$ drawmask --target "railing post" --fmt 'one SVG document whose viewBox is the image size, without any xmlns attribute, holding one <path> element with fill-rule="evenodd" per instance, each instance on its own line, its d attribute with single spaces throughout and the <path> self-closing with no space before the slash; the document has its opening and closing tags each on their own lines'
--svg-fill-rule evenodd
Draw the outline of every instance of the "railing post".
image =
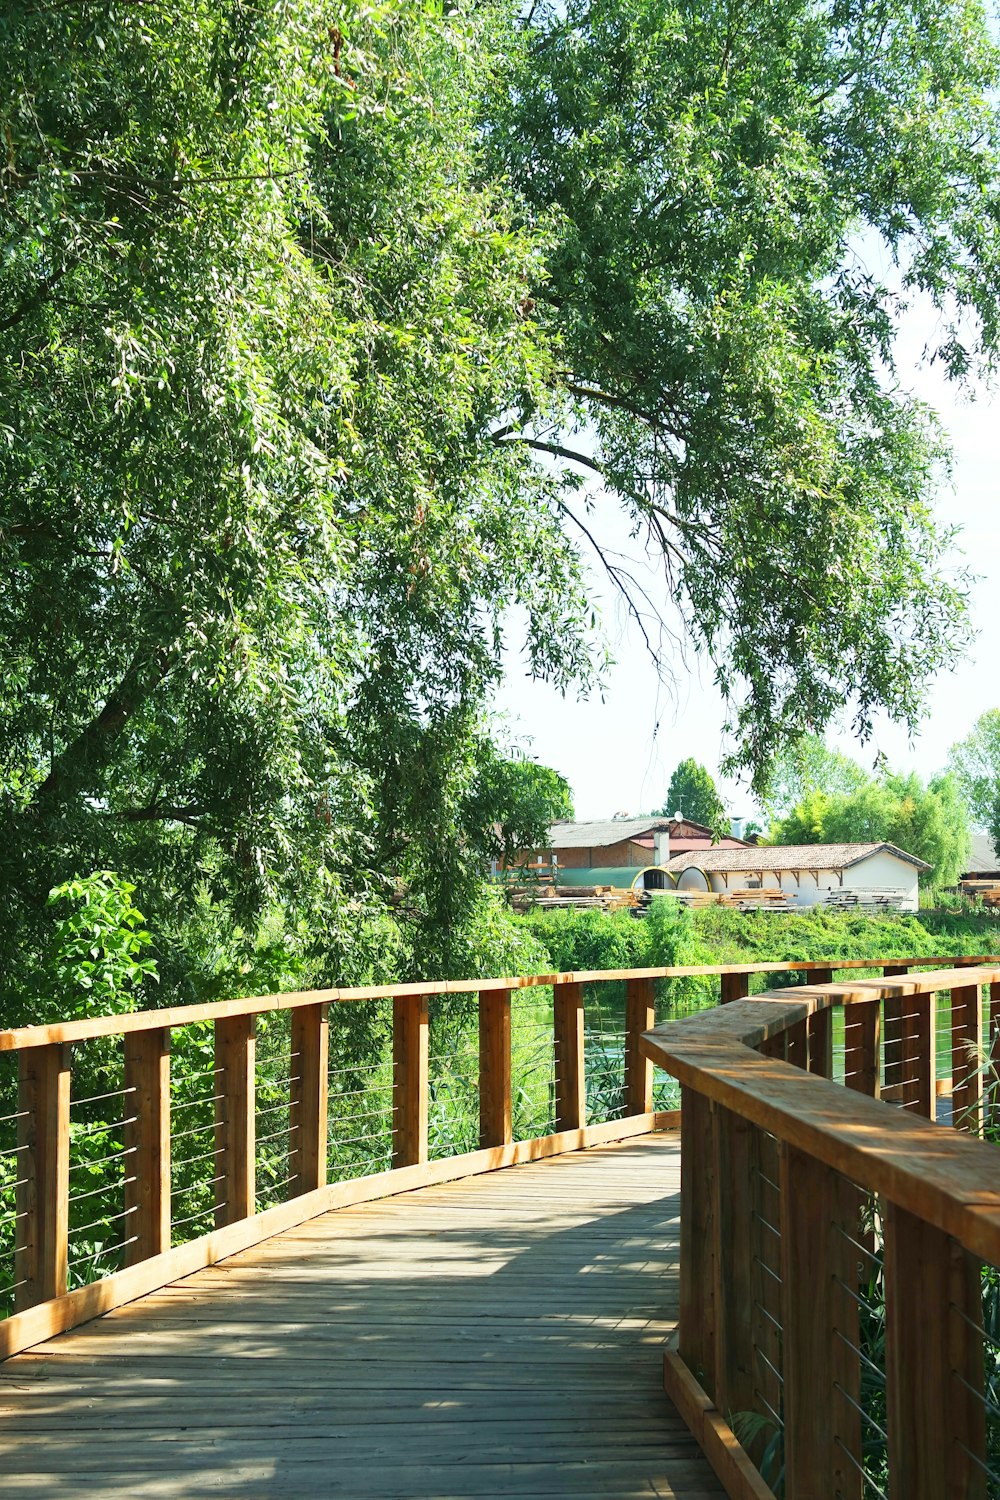
<svg viewBox="0 0 1000 1500">
<path fill-rule="evenodd" d="M 712 1150 L 713 1302 L 715 1317 L 713 1401 L 721 1412 L 750 1411 L 754 1406 L 753 1290 L 752 1221 L 754 1207 L 754 1167 L 755 1129 L 747 1119 L 717 1104 L 711 1104 Z"/>
<path fill-rule="evenodd" d="M 983 1041 L 983 1027 L 980 991 L 978 986 L 964 986 L 951 991 L 952 1027 L 952 1124 L 957 1128 L 978 1133 L 981 1125 Z"/>
<path fill-rule="evenodd" d="M 936 993 L 910 996 L 905 1002 L 901 1033 L 901 1101 L 903 1106 L 931 1120 L 935 1120 L 936 1106 Z"/>
<path fill-rule="evenodd" d="M 715 1189 L 713 1184 L 714 1166 L 713 1134 L 710 1101 L 690 1088 L 681 1087 L 681 1202 L 678 1346 L 680 1357 L 706 1389 L 715 1381 L 715 1261 L 718 1238 L 714 1218 Z"/>
<path fill-rule="evenodd" d="M 724 972 L 720 977 L 720 992 L 722 1004 L 731 1003 L 748 996 L 749 986 L 749 975 L 746 971 Z"/>
<path fill-rule="evenodd" d="M 887 1202 L 883 1206 L 886 1319 L 886 1380 L 890 1490 L 908 1500 L 986 1500 L 984 1374 L 982 1335 L 982 1292 L 979 1266 L 966 1251 L 941 1230 Z"/>
<path fill-rule="evenodd" d="M 392 1163 L 394 1168 L 424 1164 L 428 1158 L 429 1028 L 429 1003 L 426 994 L 393 997 L 393 1140 Z"/>
<path fill-rule="evenodd" d="M 993 981 L 990 985 L 989 1013 L 990 1019 L 989 1061 L 990 1065 L 989 1092 L 991 1121 L 995 1123 L 1000 1113 L 1000 982 Z"/>
<path fill-rule="evenodd" d="M 848 1181 L 806 1154 L 782 1143 L 779 1149 L 781 1233 L 780 1257 L 781 1281 L 785 1494 L 788 1500 L 827 1500 L 833 1493 L 847 1500 L 862 1500 L 860 1414 L 860 1358 L 857 1353 L 858 1327 L 856 1251 L 841 1230 L 858 1240 L 859 1193 Z"/>
<path fill-rule="evenodd" d="M 884 1036 L 884 1095 L 896 1102 L 900 1101 L 903 1078 L 903 1044 L 902 1039 L 904 1006 L 905 1002 L 899 997 L 887 997 L 884 1002 L 883 1030 Z M 883 978 L 905 977 L 908 972 L 906 968 L 898 965 L 883 965 Z"/>
<path fill-rule="evenodd" d="M 807 1024 L 807 1019 L 792 1023 L 786 1030 L 785 1039 L 785 1060 L 790 1064 L 806 1070 L 809 1063 L 809 1044 Z"/>
<path fill-rule="evenodd" d="M 290 1196 L 296 1196 L 324 1187 L 327 1179 L 328 1081 L 328 1054 L 329 1042 L 328 1005 L 320 1003 L 293 1009 L 291 1017 L 290 1143 Z"/>
<path fill-rule="evenodd" d="M 215 1223 L 221 1227 L 252 1216 L 255 1211 L 255 1057 L 256 1030 L 254 1015 L 239 1015 L 215 1020 L 215 1061 L 217 1072 L 216 1132 L 217 1168 Z"/>
<path fill-rule="evenodd" d="M 584 1017 L 583 988 L 580 983 L 568 982 L 553 986 L 556 1114 L 555 1127 L 557 1132 L 580 1129 L 586 1125 L 586 1086 L 584 1044 Z"/>
<path fill-rule="evenodd" d="M 844 1084 L 848 1088 L 875 1098 L 879 1093 L 879 1061 L 880 1001 L 854 1002 L 844 1007 L 845 1063 Z"/>
<path fill-rule="evenodd" d="M 815 1011 L 810 1017 L 808 1025 L 809 1043 L 809 1072 L 828 1078 L 832 1077 L 832 1007 L 826 1007 Z M 831 969 L 821 969 L 813 972 L 810 976 L 810 984 L 825 985 L 832 983 L 833 975 Z"/>
<path fill-rule="evenodd" d="M 640 1037 L 655 1025 L 655 984 L 651 978 L 637 978 L 626 981 L 625 1091 L 625 1115 L 648 1114 L 653 1110 L 653 1065 L 640 1051 Z"/>
<path fill-rule="evenodd" d="M 18 1153 L 18 1186 L 16 1190 L 15 1275 L 15 1309 L 19 1311 L 65 1294 L 68 1282 L 69 1146 L 70 1102 L 70 1048 L 60 1043 L 22 1050 L 19 1056 L 18 1119 L 18 1145 L 26 1148 Z"/>
<path fill-rule="evenodd" d="M 171 1029 L 157 1028 L 124 1035 L 124 1077 L 127 1091 L 124 1142 L 126 1154 L 125 1198 L 126 1220 L 125 1264 L 131 1265 L 170 1249 L 171 1232 L 170 1065 Z"/>
<path fill-rule="evenodd" d="M 511 1012 L 512 1008 L 511 990 L 481 992 L 479 1000 L 479 1145 L 484 1148 L 504 1146 L 512 1142 Z"/>
</svg>

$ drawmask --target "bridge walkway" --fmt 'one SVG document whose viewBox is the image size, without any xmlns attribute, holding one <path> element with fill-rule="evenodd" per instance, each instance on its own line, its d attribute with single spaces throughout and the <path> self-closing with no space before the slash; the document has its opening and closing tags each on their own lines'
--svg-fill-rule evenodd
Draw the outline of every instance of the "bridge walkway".
<svg viewBox="0 0 1000 1500">
<path fill-rule="evenodd" d="M 191 1500 L 223 1496 L 292 1500 L 337 1496 L 453 1500 L 477 1497 L 675 1497 L 679 1500 L 715 1500 L 724 1493 L 662 1389 L 662 1345 L 676 1321 L 679 1212 L 679 1136 L 666 1133 L 473 1177 L 326 1214 L 0 1364 L 0 1447 L 3 1499 Z"/>
</svg>

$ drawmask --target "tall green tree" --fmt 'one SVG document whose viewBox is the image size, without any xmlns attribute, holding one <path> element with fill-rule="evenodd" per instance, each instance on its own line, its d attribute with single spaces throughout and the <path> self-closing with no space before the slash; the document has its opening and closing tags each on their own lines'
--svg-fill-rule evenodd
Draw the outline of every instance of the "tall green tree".
<svg viewBox="0 0 1000 1500">
<path fill-rule="evenodd" d="M 975 0 L 774 1 L 748 6 L 695 4 L 688 0 L 542 0 L 531 7 L 504 76 L 505 91 L 487 115 L 491 149 L 525 202 L 524 222 L 548 222 L 554 244 L 530 292 L 559 349 L 559 381 L 572 406 L 558 425 L 550 412 L 500 428 L 496 440 L 525 446 L 592 483 L 590 508 L 566 498 L 565 514 L 593 539 L 638 617 L 648 620 L 648 603 L 603 544 L 602 515 L 615 497 L 659 558 L 682 623 L 732 704 L 733 766 L 750 767 L 760 794 L 774 750 L 807 730 L 819 732 L 846 701 L 862 736 L 876 707 L 915 725 L 931 674 L 959 651 L 966 634 L 962 590 L 947 569 L 949 534 L 931 512 L 946 472 L 947 456 L 933 416 L 899 383 L 894 371 L 894 318 L 913 293 L 927 294 L 941 311 L 930 351 L 959 379 L 998 335 L 997 51 L 986 14 Z M 858 246 L 866 236 L 882 245 L 893 272 L 883 278 Z"/>
<path fill-rule="evenodd" d="M 991 709 L 980 715 L 967 737 L 950 748 L 949 765 L 976 826 L 988 832 L 995 845 L 1000 846 L 1000 709 Z"/>
<path fill-rule="evenodd" d="M 848 795 L 859 790 L 871 779 L 870 774 L 854 759 L 828 747 L 821 737 L 807 733 L 775 757 L 770 770 L 765 806 L 772 819 L 787 816 L 793 808 L 809 800 L 817 792 L 826 797 Z"/>
<path fill-rule="evenodd" d="M 93 868 L 128 872 L 154 928 L 202 884 L 246 932 L 275 900 L 316 914 L 329 939 L 349 941 L 359 902 L 384 898 L 401 864 L 424 869 L 421 911 L 444 932 L 474 887 L 453 883 L 442 851 L 465 834 L 454 809 L 468 807 L 488 692 L 499 675 L 499 623 L 513 601 L 528 612 L 530 667 L 560 683 L 586 672 L 585 603 L 576 560 L 551 500 L 552 478 L 485 437 L 498 412 L 546 402 L 551 356 L 524 304 L 541 249 L 534 233 L 513 226 L 500 192 L 479 174 L 474 101 L 485 92 L 482 20 L 401 5 L 374 22 L 305 0 L 256 6 L 83 4 L 13 7 L 0 16 L 0 107 L 5 145 L 0 191 L 0 558 L 8 584 L 0 601 L 0 868 L 6 893 L 3 970 L 18 973 L 17 945 L 38 943 L 50 887 Z"/>
<path fill-rule="evenodd" d="M 671 776 L 665 803 L 659 811 L 670 818 L 679 810 L 685 817 L 709 827 L 718 834 L 728 833 L 728 821 L 723 803 L 710 772 L 692 758 L 687 758 L 678 764 Z"/>
<path fill-rule="evenodd" d="M 968 819 L 955 778 L 945 773 L 925 785 L 915 773 L 904 775 L 889 773 L 878 779 L 869 779 L 852 791 L 828 793 L 815 787 L 789 814 L 771 827 L 771 842 L 784 844 L 889 842 L 933 866 L 928 878 L 935 885 L 953 885 L 965 867 L 969 850 Z"/>
<path fill-rule="evenodd" d="M 0 969 L 10 977 L 45 940 L 48 889 L 93 871 L 118 870 L 157 933 L 196 898 L 253 947 L 261 912 L 283 908 L 330 953 L 343 952 L 403 874 L 428 965 L 449 965 L 448 937 L 473 909 L 491 762 L 487 716 L 511 611 L 527 620 L 528 669 L 565 687 L 592 675 L 594 611 L 578 549 L 600 541 L 600 507 L 618 503 L 661 556 L 686 629 L 736 704 L 736 756 L 762 784 L 774 747 L 825 721 L 848 692 L 863 731 L 876 704 L 912 722 L 927 678 L 961 640 L 962 594 L 939 571 L 944 541 L 929 514 L 942 454 L 931 420 L 892 384 L 891 293 L 860 268 L 853 248 L 866 225 L 888 243 L 906 284 L 940 299 L 987 353 L 996 345 L 996 54 L 976 3 L 816 9 L 798 0 L 732 13 L 639 0 L 600 5 L 441 7 L 396 0 L 376 12 L 322 1 L 19 4 L 0 14 L 0 565 L 0 867 L 5 893 Z M 952 332 L 939 351 L 959 376 L 975 355 Z M 167 993 L 184 943 L 171 941 L 156 956 Z M 602 549 L 610 574 L 644 613 L 621 567 Z"/>
</svg>

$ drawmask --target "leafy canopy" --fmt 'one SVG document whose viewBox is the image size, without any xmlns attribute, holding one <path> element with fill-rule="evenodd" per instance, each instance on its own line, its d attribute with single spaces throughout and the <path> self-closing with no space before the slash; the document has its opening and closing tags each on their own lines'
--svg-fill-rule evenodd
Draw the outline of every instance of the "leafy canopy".
<svg viewBox="0 0 1000 1500">
<path fill-rule="evenodd" d="M 875 707 L 915 725 L 932 672 L 952 660 L 966 637 L 964 594 L 944 565 L 950 536 L 930 510 L 945 474 L 946 453 L 933 416 L 900 385 L 893 366 L 894 317 L 913 294 L 924 293 L 941 312 L 933 353 L 957 377 L 998 343 L 997 52 L 983 8 L 966 0 L 776 0 L 742 8 L 662 0 L 542 0 L 532 7 L 486 120 L 493 158 L 519 190 L 523 221 L 550 224 L 554 244 L 532 289 L 541 324 L 558 343 L 560 388 L 571 403 L 560 422 L 543 410 L 503 435 L 594 481 L 588 505 L 566 496 L 565 515 L 600 542 L 603 514 L 617 501 L 661 561 L 683 631 L 708 658 L 731 705 L 734 748 L 727 768 L 748 767 L 761 794 L 771 754 L 806 730 L 818 731 L 848 702 L 857 732 L 867 733 Z M 606 551 L 610 574 L 648 623 L 648 599 Z M 879 275 L 869 245 L 884 246 L 891 273 Z"/>
<path fill-rule="evenodd" d="M 889 773 L 878 779 L 865 779 L 853 790 L 828 792 L 815 787 L 786 816 L 773 824 L 770 836 L 771 843 L 794 844 L 860 842 L 889 842 L 933 866 L 927 878 L 935 885 L 953 885 L 966 865 L 969 851 L 969 821 L 955 777 L 945 773 L 925 785 L 916 774 L 904 775 Z"/>
<path fill-rule="evenodd" d="M 670 818 L 679 810 L 684 817 L 700 823 L 721 834 L 728 831 L 728 821 L 723 803 L 710 772 L 692 758 L 687 758 L 678 764 L 671 776 L 665 803 L 659 811 Z"/>
<path fill-rule="evenodd" d="M 849 795 L 861 789 L 869 779 L 869 775 L 856 760 L 827 746 L 824 740 L 817 735 L 807 734 L 775 757 L 771 768 L 766 806 L 771 818 L 787 816 L 792 809 L 818 792 L 826 796 Z"/>
<path fill-rule="evenodd" d="M 989 833 L 995 845 L 1000 845 L 1000 709 L 991 709 L 980 715 L 967 737 L 950 748 L 949 765 L 975 824 Z"/>
<path fill-rule="evenodd" d="M 932 418 L 897 386 L 892 365 L 893 290 L 867 269 L 857 247 L 866 231 L 888 244 L 904 293 L 923 291 L 942 307 L 940 354 L 956 377 L 997 346 L 996 51 L 973 0 L 769 4 L 732 13 L 656 0 L 448 8 L 395 0 L 376 10 L 301 0 L 242 5 L 80 3 L 11 7 L 0 14 L 0 565 L 0 870 L 6 895 L 0 966 L 15 988 L 51 926 L 48 891 L 91 871 L 120 870 L 163 940 L 157 960 L 165 991 L 259 962 L 262 916 L 276 921 L 275 973 L 286 939 L 318 965 L 363 967 L 381 945 L 430 974 L 459 962 L 452 934 L 491 927 L 477 916 L 483 859 L 560 794 L 502 763 L 488 724 L 512 607 L 525 620 L 528 669 L 564 687 L 593 680 L 595 607 L 583 557 L 592 544 L 657 641 L 636 586 L 602 544 L 602 512 L 617 504 L 662 561 L 669 596 L 733 705 L 734 757 L 763 787 L 772 753 L 849 702 L 862 732 L 877 705 L 913 723 L 930 673 L 961 645 L 964 597 L 942 572 L 948 540 L 929 512 L 945 458 Z M 244 945 L 229 966 L 204 957 L 224 943 Z"/>
</svg>

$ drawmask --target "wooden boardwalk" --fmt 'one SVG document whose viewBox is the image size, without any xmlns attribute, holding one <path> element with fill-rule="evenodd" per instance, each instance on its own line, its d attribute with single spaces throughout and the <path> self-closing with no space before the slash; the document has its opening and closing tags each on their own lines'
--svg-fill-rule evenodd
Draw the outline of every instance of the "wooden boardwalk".
<svg viewBox="0 0 1000 1500">
<path fill-rule="evenodd" d="M 302 1500 L 308 1497 L 581 1497 L 660 1496 L 712 1500 L 724 1493 L 662 1391 L 662 1346 L 676 1318 L 679 1211 L 679 1137 L 660 1135 L 497 1172 L 326 1215 L 0 1365 L 0 1492 L 5 1500 L 50 1496 L 186 1500 L 209 1495 Z"/>
</svg>

